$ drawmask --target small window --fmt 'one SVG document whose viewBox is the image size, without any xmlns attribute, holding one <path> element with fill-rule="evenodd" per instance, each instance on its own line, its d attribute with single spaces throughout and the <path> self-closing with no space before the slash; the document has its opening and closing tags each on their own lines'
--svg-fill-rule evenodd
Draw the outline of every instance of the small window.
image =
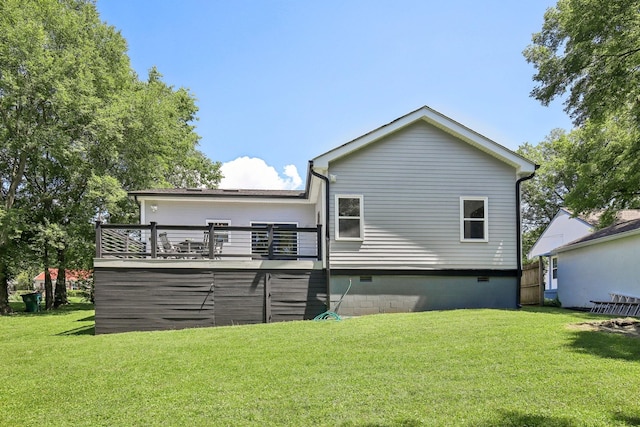
<svg viewBox="0 0 640 427">
<path fill-rule="evenodd" d="M 363 196 L 336 195 L 336 200 L 336 240 L 363 240 Z"/>
<path fill-rule="evenodd" d="M 466 242 L 488 242 L 488 234 L 487 197 L 460 197 L 460 210 L 461 222 L 460 227 L 461 241 Z"/>
<path fill-rule="evenodd" d="M 552 257 L 552 277 L 553 279 L 557 279 L 558 263 L 558 258 L 556 257 Z"/>
<path fill-rule="evenodd" d="M 221 238 L 223 242 L 228 243 L 229 241 L 229 231 L 227 230 L 218 230 L 220 231 L 215 230 L 218 227 L 225 226 L 225 227 L 230 225 L 230 221 L 222 220 L 207 219 L 206 221 L 206 225 L 213 224 L 214 229 L 214 232 L 216 236 Z"/>
</svg>

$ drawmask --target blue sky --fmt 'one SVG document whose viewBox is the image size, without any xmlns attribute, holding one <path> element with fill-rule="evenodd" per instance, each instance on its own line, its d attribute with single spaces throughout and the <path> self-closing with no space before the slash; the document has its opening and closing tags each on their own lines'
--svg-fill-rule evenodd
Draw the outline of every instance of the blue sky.
<svg viewBox="0 0 640 427">
<path fill-rule="evenodd" d="M 303 187 L 308 160 L 420 107 L 426 105 L 513 150 L 524 142 L 538 143 L 554 128 L 571 129 L 571 123 L 559 100 L 546 108 L 530 97 L 534 68 L 525 61 L 521 51 L 530 44 L 531 34 L 541 29 L 544 11 L 556 3 L 550 0 L 505 1 L 357 0 L 98 0 L 97 7 L 103 20 L 119 29 L 128 43 L 132 66 L 143 79 L 154 64 L 170 85 L 187 88 L 196 96 L 199 109 L 197 127 L 202 151 L 213 160 L 224 162 L 223 172 L 229 176 L 223 187 L 266 188 Z"/>
</svg>

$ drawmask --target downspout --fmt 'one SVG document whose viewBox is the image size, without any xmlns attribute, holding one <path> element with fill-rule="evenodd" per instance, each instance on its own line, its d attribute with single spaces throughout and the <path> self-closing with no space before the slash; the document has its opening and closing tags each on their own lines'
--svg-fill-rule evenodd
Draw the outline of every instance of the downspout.
<svg viewBox="0 0 640 427">
<path fill-rule="evenodd" d="M 331 310 L 331 298 L 330 283 L 331 279 L 330 258 L 330 242 L 329 219 L 330 210 L 329 206 L 330 198 L 330 190 L 329 192 L 330 183 L 329 178 L 317 172 L 313 169 L 313 160 L 309 160 L 309 170 L 312 175 L 319 178 L 325 182 L 325 225 L 324 223 L 325 235 L 324 256 L 326 264 L 326 275 L 327 297 L 327 310 Z"/>
<path fill-rule="evenodd" d="M 522 240 L 521 231 L 522 233 L 521 220 L 521 208 L 520 187 L 522 182 L 532 179 L 535 175 L 535 170 L 539 169 L 539 165 L 535 165 L 534 171 L 531 175 L 521 178 L 516 181 L 515 191 L 516 201 L 516 219 L 517 243 L 516 247 L 517 253 L 517 278 L 516 301 L 516 307 L 521 308 L 520 300 L 521 296 L 521 282 L 523 269 L 522 268 L 522 247 L 521 249 Z"/>
</svg>

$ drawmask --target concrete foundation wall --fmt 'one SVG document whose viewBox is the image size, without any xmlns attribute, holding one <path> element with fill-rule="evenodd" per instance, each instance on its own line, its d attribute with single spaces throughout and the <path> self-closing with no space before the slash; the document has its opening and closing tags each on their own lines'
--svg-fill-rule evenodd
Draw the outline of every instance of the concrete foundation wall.
<svg viewBox="0 0 640 427">
<path fill-rule="evenodd" d="M 465 308 L 516 308 L 517 282 L 515 277 L 498 277 L 494 276 L 470 277 L 426 276 L 375 275 L 369 276 L 345 276 L 333 275 L 331 279 L 331 308 L 335 311 L 336 305 L 348 287 L 351 279 L 351 287 L 338 309 L 339 315 L 362 315 L 380 313 L 409 312 Z"/>
</svg>

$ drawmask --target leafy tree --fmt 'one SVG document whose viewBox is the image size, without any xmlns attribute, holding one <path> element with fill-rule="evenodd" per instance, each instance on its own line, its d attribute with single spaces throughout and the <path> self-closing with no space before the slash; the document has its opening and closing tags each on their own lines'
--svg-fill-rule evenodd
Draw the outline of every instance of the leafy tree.
<svg viewBox="0 0 640 427">
<path fill-rule="evenodd" d="M 536 145 L 525 143 L 518 148 L 517 152 L 533 161 L 540 166 L 533 179 L 523 182 L 522 186 L 523 224 L 523 254 L 527 253 L 556 214 L 560 208 L 567 205 L 567 198 L 575 186 L 575 174 L 565 166 L 567 154 L 573 150 L 573 142 L 572 133 L 567 134 L 564 130 L 555 129 L 541 142 Z"/>
<path fill-rule="evenodd" d="M 197 111 L 194 97 L 185 89 L 175 89 L 163 83 L 157 69 L 150 70 L 148 81 L 140 81 L 130 67 L 125 41 L 115 29 L 101 22 L 92 0 L 4 0 L 0 6 L 0 311 L 8 311 L 7 281 L 16 269 L 14 260 L 27 253 L 38 258 L 45 270 L 54 263 L 59 269 L 88 267 L 93 237 L 91 222 L 95 219 L 131 218 L 136 206 L 126 197 L 126 190 L 177 185 L 215 187 L 220 179 L 219 164 L 209 160 L 197 149 L 198 137 L 192 124 Z M 47 307 L 66 303 L 66 290 L 62 276 L 52 300 L 53 291 L 48 289 Z"/>
<path fill-rule="evenodd" d="M 546 10 L 542 31 L 533 35 L 533 43 L 523 52 L 527 60 L 538 70 L 533 79 L 538 83 L 531 95 L 546 105 L 558 96 L 568 95 L 565 102 L 566 110 L 579 126 L 588 119 L 602 120 L 621 106 L 631 109 L 636 118 L 640 117 L 640 74 L 638 68 L 640 61 L 640 0 L 601 1 L 597 0 L 559 0 L 556 6 Z"/>
<path fill-rule="evenodd" d="M 616 210 L 640 206 L 640 75 L 640 0 L 622 0 L 607 2 L 596 0 L 559 0 L 556 6 L 547 10 L 541 32 L 533 34 L 533 43 L 524 52 L 525 57 L 538 70 L 533 79 L 538 83 L 531 94 L 545 106 L 558 97 L 566 96 L 565 108 L 579 128 L 570 134 L 571 150 L 566 150 L 563 166 L 566 174 L 576 178 L 566 197 L 566 204 L 578 213 L 604 208 L 608 211 L 603 221 L 611 220 Z"/>
</svg>

